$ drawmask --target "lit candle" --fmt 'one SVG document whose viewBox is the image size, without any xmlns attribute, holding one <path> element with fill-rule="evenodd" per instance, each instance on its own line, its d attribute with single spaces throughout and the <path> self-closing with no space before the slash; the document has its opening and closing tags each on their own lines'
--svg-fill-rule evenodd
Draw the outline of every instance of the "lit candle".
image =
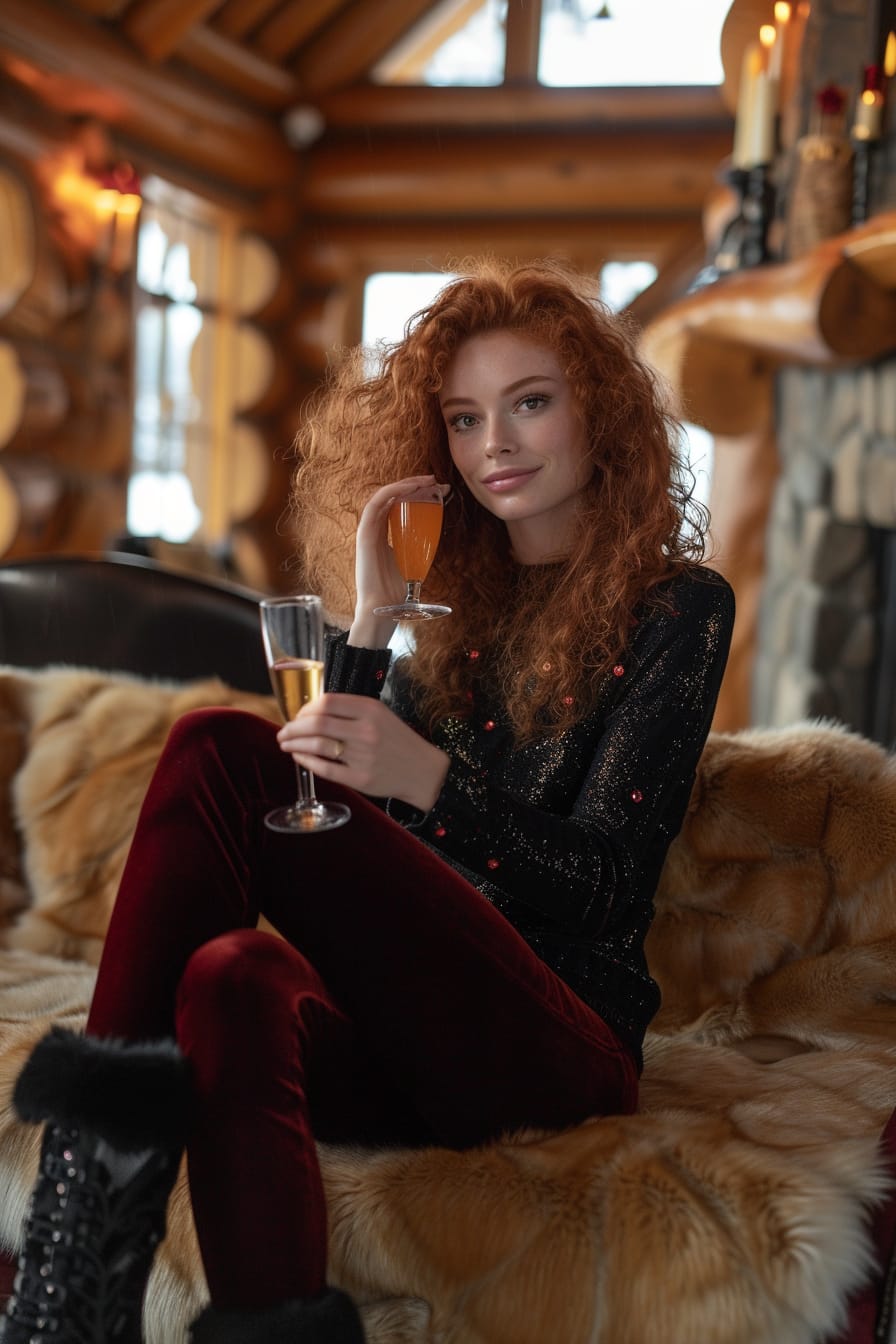
<svg viewBox="0 0 896 1344">
<path fill-rule="evenodd" d="M 747 141 L 747 166 L 767 165 L 773 161 L 775 153 L 775 128 L 777 97 L 777 84 L 770 77 L 767 71 L 761 70 L 756 78 L 749 137 Z"/>
<path fill-rule="evenodd" d="M 781 46 L 778 40 L 778 36 L 775 26 L 771 24 L 763 24 L 759 31 L 759 39 L 763 49 L 766 70 L 776 86 L 780 79 L 781 67 Z"/>
<path fill-rule="evenodd" d="M 784 0 L 776 0 L 774 8 L 776 36 L 772 54 L 773 68 L 771 72 L 774 78 L 780 82 L 783 77 L 784 71 L 787 39 L 790 30 L 791 4 Z"/>
<path fill-rule="evenodd" d="M 883 94 L 872 90 L 866 90 L 861 93 L 856 106 L 852 135 L 854 139 L 865 141 L 877 140 L 881 137 L 884 102 Z"/>
<path fill-rule="evenodd" d="M 884 106 L 883 81 L 879 67 L 873 65 L 865 68 L 863 88 L 857 100 L 852 133 L 853 139 L 860 141 L 873 141 L 881 138 Z"/>
<path fill-rule="evenodd" d="M 762 69 L 762 56 L 759 44 L 754 42 L 747 45 L 743 57 L 737 104 L 732 157 L 732 166 L 741 169 L 752 166 L 756 161 L 749 157 L 753 131 L 755 94 L 757 81 Z"/>
</svg>

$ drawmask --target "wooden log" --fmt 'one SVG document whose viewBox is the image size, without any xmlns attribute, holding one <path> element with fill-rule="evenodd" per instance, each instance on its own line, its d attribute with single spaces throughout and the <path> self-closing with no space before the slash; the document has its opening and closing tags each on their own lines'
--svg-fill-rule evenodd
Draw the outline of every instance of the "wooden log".
<svg viewBox="0 0 896 1344">
<path fill-rule="evenodd" d="M 896 290 L 896 210 L 876 216 L 842 236 L 844 255 L 869 278 L 882 288 L 888 290 Z"/>
<path fill-rule="evenodd" d="M 353 297 L 348 287 L 337 287 L 323 293 L 305 296 L 290 328 L 290 350 L 300 364 L 322 374 L 332 352 L 345 344 L 355 344 L 361 333 L 349 330 Z"/>
<path fill-rule="evenodd" d="M 648 260 L 662 270 L 699 228 L 698 222 L 683 221 L 679 216 L 646 216 L 625 213 L 613 218 L 528 215 L 523 218 L 450 220 L 408 218 L 385 221 L 328 220 L 325 228 L 310 227 L 296 233 L 292 261 L 293 271 L 313 288 L 323 289 L 334 283 L 356 284 L 358 276 L 384 271 L 450 271 L 460 257 L 494 254 L 524 261 L 551 256 L 565 259 L 580 269 L 597 273 L 607 260 Z"/>
<path fill-rule="evenodd" d="M 527 136 L 525 153 L 521 155 L 518 134 L 488 130 L 473 137 L 440 135 L 437 140 L 410 136 L 373 145 L 355 138 L 341 143 L 326 137 L 308 152 L 303 203 L 307 212 L 334 218 L 359 217 L 377 219 L 401 217 L 453 219 L 460 216 L 503 217 L 514 213 L 531 214 L 535 202 L 541 216 L 587 214 L 591 219 L 616 212 L 687 216 L 699 215 L 720 160 L 728 148 L 727 137 L 701 132 L 677 132 L 644 137 L 623 133 L 606 138 L 572 131 L 561 136 L 540 132 Z"/>
<path fill-rule="evenodd" d="M 124 12 L 119 21 L 119 27 L 150 60 L 159 63 L 175 53 L 185 34 L 195 25 L 200 24 L 217 6 L 219 0 L 135 0 Z"/>
<path fill-rule="evenodd" d="M 886 215 L 864 227 L 856 239 L 849 233 L 826 241 L 808 254 L 792 262 L 753 268 L 724 278 L 673 305 L 644 331 L 641 346 L 647 358 L 677 387 L 686 404 L 695 397 L 693 383 L 707 383 L 712 375 L 699 366 L 710 363 L 720 383 L 714 404 L 723 410 L 727 389 L 736 390 L 744 369 L 744 350 L 764 358 L 769 367 L 778 361 L 827 366 L 876 359 L 896 349 L 896 289 L 883 288 L 876 277 L 890 278 L 896 252 L 896 216 Z M 699 421 L 714 432 L 737 433 L 730 426 Z"/>
<path fill-rule="evenodd" d="M 231 552 L 241 582 L 259 591 L 275 594 L 287 594 L 305 591 L 301 576 L 296 565 L 296 547 L 294 538 L 277 525 L 277 519 L 255 519 L 235 525 L 230 538 Z"/>
<path fill-rule="evenodd" d="M 673 389 L 679 413 L 720 436 L 760 434 L 769 422 L 773 370 L 782 362 L 829 367 L 878 359 L 896 349 L 896 211 L 873 218 L 860 228 L 824 242 L 807 255 L 789 263 L 754 268 L 723 279 L 673 304 L 641 333 L 641 352 Z"/>
<path fill-rule="evenodd" d="M 715 436 L 709 504 L 712 521 L 712 541 L 711 564 L 731 582 L 736 598 L 736 618 L 728 660 L 712 725 L 715 732 L 735 732 L 752 724 L 752 684 L 754 663 L 759 637 L 759 608 L 765 573 L 765 542 L 769 512 L 781 468 L 771 418 L 771 407 L 767 404 L 768 422 L 740 436 Z"/>
<path fill-rule="evenodd" d="M 292 68 L 307 96 L 313 97 L 324 89 L 341 88 L 362 82 L 379 59 L 430 8 L 432 0 L 390 0 L 386 6 L 379 0 L 355 0 L 352 4 L 340 11 L 338 23 L 323 26 L 302 44 Z M 265 45 L 264 50 L 275 57 L 289 54 L 283 51 L 273 52 Z"/>
<path fill-rule="evenodd" d="M 71 69 L 102 70 L 102 102 L 106 120 L 120 132 L 171 157 L 243 189 L 256 190 L 294 183 L 297 161 L 276 124 L 267 117 L 241 107 L 236 100 L 217 95 L 196 82 L 151 66 L 117 35 L 48 0 L 3 0 L 3 24 L 0 28 L 0 50 L 32 65 L 36 93 L 52 106 L 71 114 L 79 110 L 96 112 L 97 95 L 86 97 L 83 84 L 70 76 Z"/>
<path fill-rule="evenodd" d="M 466 129 L 474 127 L 529 129 L 534 127 L 585 128 L 613 127 L 613 132 L 640 127 L 645 134 L 662 131 L 672 123 L 720 133 L 727 141 L 725 153 L 730 150 L 733 121 L 717 87 L 625 88 L 546 88 L 542 86 L 517 85 L 477 88 L 373 85 L 364 83 L 321 93 L 314 99 L 330 129 L 355 130 L 360 123 L 372 131 L 382 128 L 405 131 L 409 126 Z"/>
<path fill-rule="evenodd" d="M 507 6 L 505 25 L 505 49 L 504 80 L 507 85 L 519 84 L 536 85 L 539 52 L 542 9 L 541 0 L 518 0 Z"/>
<path fill-rule="evenodd" d="M 0 556 L 8 559 L 55 549 L 64 534 L 68 512 L 72 504 L 73 492 L 64 478 L 52 468 L 41 462 L 4 455 L 0 459 Z"/>
<path fill-rule="evenodd" d="M 191 350 L 191 365 L 195 372 L 194 380 L 197 386 L 202 386 L 202 370 L 214 370 L 215 376 L 229 399 L 230 414 L 262 416 L 281 407 L 291 387 L 291 373 L 284 350 L 275 346 L 270 337 L 253 323 L 240 322 L 230 334 L 212 315 L 206 317 Z"/>
<path fill-rule="evenodd" d="M 268 510 L 274 496 L 274 479 L 281 474 L 275 470 L 275 446 L 271 443 L 269 435 L 257 424 L 241 419 L 234 423 L 229 458 L 227 499 L 231 525 L 252 519 L 262 510 Z M 285 501 L 280 494 L 280 506 Z"/>
<path fill-rule="evenodd" d="M 0 164 L 0 237 L 4 241 L 0 251 L 0 318 L 13 309 L 26 291 L 34 275 L 36 244 L 36 215 L 31 194 L 23 177 L 4 164 Z"/>
<path fill-rule="evenodd" d="M 283 68 L 263 58 L 247 46 L 239 44 L 206 24 L 196 26 L 183 35 L 178 45 L 178 54 L 182 60 L 214 81 L 256 105 L 279 111 L 299 101 L 301 91 L 297 81 Z"/>
<path fill-rule="evenodd" d="M 753 432 L 767 423 L 770 413 L 774 363 L 749 347 L 710 337 L 677 331 L 669 334 L 668 340 L 660 343 L 654 338 L 648 346 L 641 342 L 641 353 L 667 383 L 675 415 L 700 426 L 714 434 L 737 436 Z"/>
<path fill-rule="evenodd" d="M 255 234 L 246 233 L 239 238 L 236 247 L 234 308 L 239 317 L 253 318 L 263 323 L 275 320 L 286 313 L 295 302 L 295 289 L 292 279 L 273 247 L 264 239 Z"/>
<path fill-rule="evenodd" d="M 306 39 L 320 28 L 325 26 L 341 7 L 342 0 L 303 0 L 303 4 L 279 5 L 273 6 L 273 13 L 260 25 L 254 36 L 254 44 L 263 55 L 274 61 L 282 60 L 305 43 Z"/>
<path fill-rule="evenodd" d="M 58 361 L 50 353 L 35 349 L 22 349 L 7 341 L 0 341 L 0 447 L 7 447 L 16 442 L 22 443 L 56 429 L 61 425 L 70 407 L 70 393 Z"/>
</svg>

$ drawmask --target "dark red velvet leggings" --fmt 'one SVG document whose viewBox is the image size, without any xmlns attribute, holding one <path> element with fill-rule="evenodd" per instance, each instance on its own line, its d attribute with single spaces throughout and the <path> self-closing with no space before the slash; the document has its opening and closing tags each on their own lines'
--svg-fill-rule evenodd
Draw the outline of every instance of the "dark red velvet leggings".
<svg viewBox="0 0 896 1344">
<path fill-rule="evenodd" d="M 264 812 L 294 795 L 294 767 L 276 744 L 272 724 L 234 710 L 200 710 L 183 717 L 169 738 L 145 800 L 112 917 L 88 1022 L 88 1032 L 136 1041 L 175 1035 L 195 1071 L 195 1105 L 187 1146 L 191 1195 L 212 1302 L 220 1308 L 254 1308 L 318 1294 L 325 1283 L 327 1219 L 314 1138 L 381 1144 L 473 1145 L 523 1125 L 561 1129 L 594 1114 L 634 1110 L 638 1078 L 629 1054 L 605 1023 L 547 968 L 500 914 L 453 870 L 363 796 L 334 788 L 321 791 L 348 800 L 353 819 L 339 830 L 308 836 L 277 835 L 263 827 Z M 254 929 L 261 911 L 284 939 Z"/>
</svg>

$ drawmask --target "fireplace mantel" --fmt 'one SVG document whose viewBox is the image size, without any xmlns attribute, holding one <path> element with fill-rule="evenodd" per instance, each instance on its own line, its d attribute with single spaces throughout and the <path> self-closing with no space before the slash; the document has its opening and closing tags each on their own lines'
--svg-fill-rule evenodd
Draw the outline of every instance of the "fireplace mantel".
<svg viewBox="0 0 896 1344">
<path fill-rule="evenodd" d="M 786 364 L 833 368 L 871 362 L 896 350 L 896 212 L 888 212 L 824 242 L 798 260 L 759 266 L 726 276 L 673 304 L 643 330 L 641 352 L 669 383 L 678 398 L 681 416 L 717 435 L 740 435 L 758 431 L 769 422 L 774 370 Z"/>
</svg>

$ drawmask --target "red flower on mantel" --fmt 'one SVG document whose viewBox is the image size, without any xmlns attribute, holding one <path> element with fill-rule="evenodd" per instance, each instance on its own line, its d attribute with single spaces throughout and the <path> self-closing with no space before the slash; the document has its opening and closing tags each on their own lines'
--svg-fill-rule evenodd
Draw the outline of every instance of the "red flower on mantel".
<svg viewBox="0 0 896 1344">
<path fill-rule="evenodd" d="M 837 116 L 843 113 L 846 100 L 844 92 L 836 85 L 830 84 L 820 90 L 816 95 L 816 103 L 821 114 L 825 116 Z"/>
</svg>

